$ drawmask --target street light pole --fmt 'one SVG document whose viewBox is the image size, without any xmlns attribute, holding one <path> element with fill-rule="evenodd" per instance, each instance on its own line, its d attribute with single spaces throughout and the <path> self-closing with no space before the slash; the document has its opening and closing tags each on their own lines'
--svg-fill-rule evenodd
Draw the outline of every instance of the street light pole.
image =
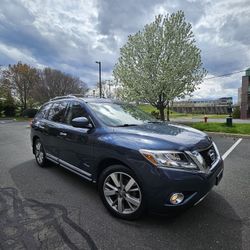
<svg viewBox="0 0 250 250">
<path fill-rule="evenodd" d="M 101 76 L 101 61 L 96 61 L 96 62 L 99 66 L 99 89 L 100 93 L 99 94 L 101 99 L 102 97 L 102 91 Z"/>
</svg>

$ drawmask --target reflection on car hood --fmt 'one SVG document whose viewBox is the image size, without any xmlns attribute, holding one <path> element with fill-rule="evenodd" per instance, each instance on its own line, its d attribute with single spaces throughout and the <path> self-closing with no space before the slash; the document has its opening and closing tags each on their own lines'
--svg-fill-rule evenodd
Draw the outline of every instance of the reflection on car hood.
<svg viewBox="0 0 250 250">
<path fill-rule="evenodd" d="M 204 133 L 198 130 L 194 129 L 190 127 L 177 124 L 169 123 L 158 123 L 150 124 L 151 123 L 142 125 L 129 127 L 123 127 L 115 128 L 115 132 L 119 133 L 119 137 L 126 137 L 129 144 L 132 143 L 137 144 L 139 149 L 143 147 L 153 149 L 170 149 L 189 150 L 202 149 L 206 148 L 211 145 L 211 141 L 208 136 Z"/>
</svg>

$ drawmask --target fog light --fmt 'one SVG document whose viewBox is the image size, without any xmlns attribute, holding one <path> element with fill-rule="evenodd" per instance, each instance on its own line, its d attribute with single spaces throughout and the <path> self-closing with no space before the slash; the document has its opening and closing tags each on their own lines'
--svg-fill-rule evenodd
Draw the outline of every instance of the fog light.
<svg viewBox="0 0 250 250">
<path fill-rule="evenodd" d="M 175 193 L 171 195 L 170 199 L 170 203 L 176 205 L 176 204 L 180 204 L 184 199 L 184 195 L 181 193 Z"/>
</svg>

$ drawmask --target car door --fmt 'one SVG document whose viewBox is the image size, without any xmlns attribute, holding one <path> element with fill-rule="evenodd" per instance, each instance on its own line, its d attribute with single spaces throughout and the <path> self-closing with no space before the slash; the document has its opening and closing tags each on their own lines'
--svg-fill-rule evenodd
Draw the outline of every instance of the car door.
<svg viewBox="0 0 250 250">
<path fill-rule="evenodd" d="M 56 101 L 58 102 L 54 102 L 48 113 L 46 121 L 45 128 L 47 134 L 45 143 L 46 147 L 45 148 L 47 157 L 55 161 L 58 161 L 62 141 L 61 138 L 63 134 L 63 130 L 65 119 L 65 113 L 67 109 L 68 102 L 66 101 Z"/>
<path fill-rule="evenodd" d="M 65 122 L 62 133 L 64 133 L 60 135 L 60 161 L 65 167 L 70 168 L 70 170 L 76 171 L 81 174 L 88 179 L 91 179 L 91 167 L 93 159 L 93 155 L 92 154 L 93 148 L 94 128 L 77 128 L 72 126 L 71 122 L 73 118 L 80 117 L 85 117 L 89 118 L 87 113 L 82 103 L 78 101 L 71 101 L 68 108 L 66 116 Z"/>
<path fill-rule="evenodd" d="M 48 136 L 49 136 L 48 132 L 47 121 L 46 119 L 49 111 L 52 106 L 52 103 L 48 103 L 44 105 L 43 105 L 39 111 L 36 115 L 33 121 L 32 126 L 34 130 L 36 135 L 39 137 L 42 142 L 43 146 L 45 150 L 46 151 L 48 147 Z"/>
</svg>

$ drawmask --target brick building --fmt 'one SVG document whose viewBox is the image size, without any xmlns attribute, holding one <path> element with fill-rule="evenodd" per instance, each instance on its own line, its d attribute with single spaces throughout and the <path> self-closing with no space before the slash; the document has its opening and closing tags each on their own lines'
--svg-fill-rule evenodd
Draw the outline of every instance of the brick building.
<svg viewBox="0 0 250 250">
<path fill-rule="evenodd" d="M 240 106 L 241 104 L 241 119 L 250 119 L 250 68 L 246 70 L 246 75 L 242 77 L 241 97 L 241 101 Z"/>
</svg>

